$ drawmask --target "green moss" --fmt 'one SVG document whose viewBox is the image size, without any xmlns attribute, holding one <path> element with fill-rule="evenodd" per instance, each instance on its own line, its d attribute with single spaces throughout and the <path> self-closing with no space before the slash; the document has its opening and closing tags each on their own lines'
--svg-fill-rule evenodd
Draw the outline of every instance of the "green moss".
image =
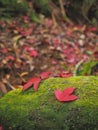
<svg viewBox="0 0 98 130">
<path fill-rule="evenodd" d="M 41 83 L 37 92 L 35 92 L 32 88 L 24 92 L 20 89 L 15 90 L 10 92 L 0 99 L 0 124 L 4 124 L 3 125 L 5 129 L 3 130 L 56 130 L 98 130 L 98 77 L 90 76 L 86 77 L 78 76 L 80 77 L 62 78 L 51 78 L 46 80 Z M 57 101 L 54 95 L 54 90 L 58 88 L 62 90 L 71 86 L 77 88 L 74 95 L 78 95 L 79 99 L 75 101 L 67 103 L 64 103 Z"/>
</svg>

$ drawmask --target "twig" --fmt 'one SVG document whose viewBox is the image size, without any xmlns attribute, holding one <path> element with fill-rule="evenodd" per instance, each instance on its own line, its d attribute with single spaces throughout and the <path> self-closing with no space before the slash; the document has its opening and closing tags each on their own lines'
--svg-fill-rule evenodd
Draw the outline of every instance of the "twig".
<svg viewBox="0 0 98 130">
<path fill-rule="evenodd" d="M 14 87 L 7 81 L 6 83 L 8 86 L 9 87 L 13 90 L 17 89 Z"/>
<path fill-rule="evenodd" d="M 65 10 L 63 4 L 62 0 L 59 0 L 59 2 L 61 10 L 63 16 L 66 16 Z"/>
<path fill-rule="evenodd" d="M 13 90 L 17 89 L 9 83 L 6 79 L 1 79 L 3 80 L 3 84 L 4 83 L 7 85 L 9 85 L 7 86 Z"/>
<path fill-rule="evenodd" d="M 77 76 L 77 72 L 79 68 L 81 65 L 82 63 L 83 65 L 84 59 L 83 59 L 81 60 L 77 63 L 73 72 L 73 76 Z"/>
<path fill-rule="evenodd" d="M 61 8 L 61 12 L 63 17 L 66 21 L 66 22 L 70 23 L 71 22 L 67 16 L 64 8 L 63 1 L 61 0 L 59 0 L 60 8 Z"/>
</svg>

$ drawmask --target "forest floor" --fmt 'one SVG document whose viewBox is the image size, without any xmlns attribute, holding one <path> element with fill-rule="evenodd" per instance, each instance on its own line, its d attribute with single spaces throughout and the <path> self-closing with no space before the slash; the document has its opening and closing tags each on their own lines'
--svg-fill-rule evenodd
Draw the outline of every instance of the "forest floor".
<svg viewBox="0 0 98 130">
<path fill-rule="evenodd" d="M 52 19 L 45 19 L 44 23 L 43 24 L 39 24 L 31 22 L 28 17 L 25 16 L 21 18 L 23 19 L 14 19 L 11 21 L 0 21 L 0 83 L 3 85 L 7 84 L 8 86 L 12 86 L 16 88 L 22 85 L 23 82 L 25 82 L 32 77 L 38 76 L 43 72 L 52 72 L 52 76 L 57 76 L 62 73 L 68 74 L 72 74 L 79 69 L 81 69 L 81 66 L 86 62 L 93 59 L 94 61 L 98 61 L 98 31 L 96 27 L 93 27 L 85 25 L 77 25 L 71 24 L 69 25 L 63 22 L 62 22 L 57 25 L 55 25 Z M 90 73 L 90 75 L 98 75 L 98 71 L 97 68 L 95 72 Z M 84 75 L 88 75 L 85 71 Z M 6 89 L 9 90 L 9 88 Z"/>
</svg>

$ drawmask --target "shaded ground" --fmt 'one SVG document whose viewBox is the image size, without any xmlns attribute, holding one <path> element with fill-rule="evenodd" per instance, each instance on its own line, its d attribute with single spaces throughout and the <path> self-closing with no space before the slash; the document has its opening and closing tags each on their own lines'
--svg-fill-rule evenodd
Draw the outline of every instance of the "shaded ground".
<svg viewBox="0 0 98 130">
<path fill-rule="evenodd" d="M 83 63 L 92 58 L 92 59 L 97 60 L 98 56 L 98 31 L 96 27 L 88 27 L 85 25 L 67 25 L 66 23 L 62 23 L 62 21 L 59 25 L 55 25 L 51 19 L 45 19 L 44 23 L 41 25 L 33 23 L 26 17 L 21 18 L 23 19 L 17 20 L 17 19 L 10 22 L 0 22 L 0 82 L 5 83 L 5 79 L 6 79 L 8 83 L 9 83 L 15 87 L 22 84 L 22 82 L 26 82 L 30 77 L 37 76 L 42 72 L 49 71 L 53 72 L 54 76 L 64 70 L 70 72 L 68 73 L 73 73 L 74 70 L 79 62 Z M 94 72 L 94 75 L 96 75 L 96 72 Z"/>
</svg>

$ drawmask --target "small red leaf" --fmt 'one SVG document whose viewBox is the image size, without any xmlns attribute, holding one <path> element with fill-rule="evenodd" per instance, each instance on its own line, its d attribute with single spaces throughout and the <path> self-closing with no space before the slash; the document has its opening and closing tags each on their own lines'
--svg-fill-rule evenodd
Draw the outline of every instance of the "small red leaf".
<svg viewBox="0 0 98 130">
<path fill-rule="evenodd" d="M 56 63 L 58 62 L 54 59 L 50 62 L 54 65 L 58 64 Z"/>
<path fill-rule="evenodd" d="M 59 75 L 59 77 L 66 78 L 73 76 L 71 75 L 73 74 L 66 71 L 62 71 Z"/>
<path fill-rule="evenodd" d="M 74 54 L 69 54 L 71 55 L 67 56 L 67 62 L 73 64 L 77 63 L 76 62 L 76 58 L 77 59 L 75 54 L 73 55 Z"/>
<path fill-rule="evenodd" d="M 26 52 L 30 50 L 30 46 L 26 45 L 24 45 L 23 48 Z"/>
<path fill-rule="evenodd" d="M 36 50 L 32 50 L 29 52 L 30 56 L 35 57 L 36 57 L 38 56 L 38 52 Z"/>
<path fill-rule="evenodd" d="M 15 60 L 15 57 L 10 55 L 5 57 L 7 58 L 5 59 L 13 61 Z"/>
<path fill-rule="evenodd" d="M 42 72 L 40 75 L 41 80 L 42 79 L 46 79 L 49 78 L 49 77 L 51 73 L 52 72 L 47 72 L 49 71 L 45 72 Z"/>
<path fill-rule="evenodd" d="M 23 91 L 27 90 L 29 88 L 33 85 L 35 91 L 39 90 L 38 89 L 39 84 L 41 81 L 41 79 L 36 77 L 34 77 L 30 79 L 23 87 Z"/>
<path fill-rule="evenodd" d="M 34 44 L 36 42 L 35 39 L 27 39 L 27 42 L 30 44 Z"/>
<path fill-rule="evenodd" d="M 16 30 L 23 36 L 27 36 L 31 35 L 33 30 L 31 29 L 33 28 L 27 28 L 29 29 L 25 28 L 20 28 Z"/>
<path fill-rule="evenodd" d="M 8 53 L 8 49 L 6 48 L 2 48 L 1 50 L 0 48 L 0 52 L 4 54 Z"/>
<path fill-rule="evenodd" d="M 74 92 L 75 88 L 71 87 L 66 89 L 63 91 L 58 90 L 60 89 L 55 90 L 54 94 L 55 94 L 57 100 L 62 102 L 66 102 L 73 101 L 79 98 L 77 96 L 72 94 Z"/>
<path fill-rule="evenodd" d="M 86 29 L 86 31 L 91 32 L 97 32 L 98 31 L 97 27 L 90 27 Z"/>
</svg>

